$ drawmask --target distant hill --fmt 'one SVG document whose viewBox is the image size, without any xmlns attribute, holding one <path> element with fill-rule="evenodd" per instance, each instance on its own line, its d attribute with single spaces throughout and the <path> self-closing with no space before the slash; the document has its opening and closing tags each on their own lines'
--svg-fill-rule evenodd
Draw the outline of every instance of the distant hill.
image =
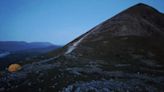
<svg viewBox="0 0 164 92">
<path fill-rule="evenodd" d="M 25 50 L 35 49 L 42 48 L 51 47 L 58 48 L 59 46 L 51 44 L 52 43 L 44 42 L 33 42 L 29 43 L 22 41 L 0 41 L 0 51 L 6 51 L 13 52 Z"/>
</svg>

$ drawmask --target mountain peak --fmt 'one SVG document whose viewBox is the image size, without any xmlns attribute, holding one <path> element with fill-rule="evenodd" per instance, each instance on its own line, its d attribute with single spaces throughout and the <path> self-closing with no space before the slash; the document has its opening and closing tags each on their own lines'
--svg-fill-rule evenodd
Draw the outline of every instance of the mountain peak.
<svg viewBox="0 0 164 92">
<path fill-rule="evenodd" d="M 134 6 L 148 6 L 151 7 L 148 5 L 143 3 L 139 3 Z"/>
<path fill-rule="evenodd" d="M 131 7 L 124 11 L 131 14 L 135 14 L 139 15 L 137 14 L 142 15 L 143 14 L 150 15 L 156 13 L 154 14 L 159 13 L 159 11 L 152 7 L 148 5 L 141 3 L 139 3 Z"/>
<path fill-rule="evenodd" d="M 151 9 L 155 9 L 154 8 L 146 4 L 142 3 L 139 3 L 129 8 L 140 8 L 145 9 L 143 8 L 149 9 L 147 8 Z"/>
</svg>

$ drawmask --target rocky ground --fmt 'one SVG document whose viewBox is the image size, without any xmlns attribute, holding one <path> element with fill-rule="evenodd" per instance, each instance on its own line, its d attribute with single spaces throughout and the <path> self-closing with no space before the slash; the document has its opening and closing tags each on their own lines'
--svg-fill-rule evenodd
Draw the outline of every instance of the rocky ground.
<svg viewBox="0 0 164 92">
<path fill-rule="evenodd" d="M 9 73 L 6 71 L 3 72 L 3 76 L 1 76 L 0 81 L 0 91 L 2 92 L 6 91 L 11 92 L 22 92 L 20 91 L 29 92 L 52 92 L 56 91 L 63 92 L 162 92 L 164 89 L 163 90 L 164 82 L 164 72 L 157 69 L 145 68 L 140 67 L 136 68 L 132 68 L 131 64 L 110 64 L 103 60 L 92 60 L 88 59 L 76 58 L 75 57 L 71 60 L 70 56 L 62 56 L 62 57 L 53 58 L 46 60 L 41 61 L 37 63 L 29 64 L 25 64 L 21 70 L 15 73 Z M 66 65 L 68 64 L 66 60 L 69 57 L 69 62 L 73 65 Z M 81 64 L 77 63 L 77 61 L 71 61 L 74 60 L 74 59 L 79 61 Z M 61 63 L 61 60 L 65 61 Z M 158 64 L 157 67 L 159 67 Z M 131 70 L 128 69 L 130 68 Z"/>
</svg>

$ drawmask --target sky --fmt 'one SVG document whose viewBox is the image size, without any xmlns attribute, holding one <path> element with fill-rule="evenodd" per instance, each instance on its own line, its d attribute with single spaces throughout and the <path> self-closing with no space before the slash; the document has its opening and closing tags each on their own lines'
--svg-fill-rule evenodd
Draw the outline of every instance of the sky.
<svg viewBox="0 0 164 92">
<path fill-rule="evenodd" d="M 0 41 L 17 41 L 38 42 L 50 42 L 57 45 L 64 45 L 86 32 L 95 26 L 108 19 L 117 14 L 123 10 L 138 3 L 144 3 L 149 5 L 164 13 L 164 0 L 0 0 Z"/>
</svg>

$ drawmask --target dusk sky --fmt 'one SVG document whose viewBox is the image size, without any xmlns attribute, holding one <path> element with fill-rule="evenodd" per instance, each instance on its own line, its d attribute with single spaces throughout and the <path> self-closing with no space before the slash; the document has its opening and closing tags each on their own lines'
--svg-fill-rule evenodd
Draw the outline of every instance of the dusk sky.
<svg viewBox="0 0 164 92">
<path fill-rule="evenodd" d="M 17 41 L 38 42 L 50 42 L 59 45 L 63 45 L 69 42 L 87 31 L 98 24 L 110 18 L 125 9 L 138 3 L 144 3 L 154 7 L 155 8 L 161 12 L 164 12 L 164 0 L 0 0 L 0 41 Z"/>
</svg>

